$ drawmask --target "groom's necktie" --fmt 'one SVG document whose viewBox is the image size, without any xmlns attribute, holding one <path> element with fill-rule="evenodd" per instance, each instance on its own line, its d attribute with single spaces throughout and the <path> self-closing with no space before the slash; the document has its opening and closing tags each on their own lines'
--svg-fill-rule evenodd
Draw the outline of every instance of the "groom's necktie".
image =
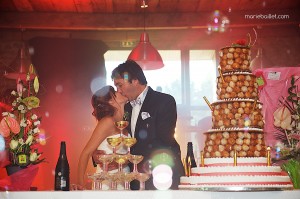
<svg viewBox="0 0 300 199">
<path fill-rule="evenodd" d="M 141 105 L 142 103 L 141 98 L 139 97 L 135 100 L 130 101 L 131 106 L 134 107 L 137 105 Z"/>
</svg>

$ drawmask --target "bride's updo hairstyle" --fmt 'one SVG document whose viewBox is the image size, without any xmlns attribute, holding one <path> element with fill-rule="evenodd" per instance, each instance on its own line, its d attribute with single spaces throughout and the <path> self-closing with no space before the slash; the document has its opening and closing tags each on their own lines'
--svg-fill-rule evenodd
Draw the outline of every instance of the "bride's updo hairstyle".
<svg viewBox="0 0 300 199">
<path fill-rule="evenodd" d="M 93 111 L 92 115 L 95 116 L 96 119 L 99 120 L 107 116 L 113 116 L 116 110 L 113 106 L 109 104 L 109 100 L 110 100 L 116 96 L 114 88 L 111 86 L 105 86 L 100 89 L 96 91 L 92 97 L 91 102 L 92 105 L 94 110 Z"/>
</svg>

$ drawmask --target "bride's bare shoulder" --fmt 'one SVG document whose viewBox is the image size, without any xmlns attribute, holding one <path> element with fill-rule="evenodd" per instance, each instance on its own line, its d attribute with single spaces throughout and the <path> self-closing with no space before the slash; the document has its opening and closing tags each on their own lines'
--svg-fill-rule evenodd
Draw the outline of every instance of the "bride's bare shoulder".
<svg viewBox="0 0 300 199">
<path fill-rule="evenodd" d="M 106 117 L 102 118 L 102 119 L 98 121 L 98 125 L 106 127 L 114 127 L 115 126 L 114 121 L 115 120 L 111 117 Z"/>
</svg>

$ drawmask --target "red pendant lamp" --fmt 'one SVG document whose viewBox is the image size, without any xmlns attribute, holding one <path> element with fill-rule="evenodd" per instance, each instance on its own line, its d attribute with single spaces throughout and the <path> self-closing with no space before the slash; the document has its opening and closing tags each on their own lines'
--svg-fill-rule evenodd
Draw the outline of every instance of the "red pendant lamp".
<svg viewBox="0 0 300 199">
<path fill-rule="evenodd" d="M 22 29 L 21 39 L 22 43 L 20 48 L 16 57 L 10 65 L 9 68 L 13 70 L 13 71 L 6 73 L 8 72 L 5 72 L 4 77 L 8 78 L 9 79 L 21 80 L 26 81 L 26 80 L 29 76 L 29 80 L 32 80 L 36 76 L 34 68 L 32 64 L 30 54 L 29 49 L 27 45 L 23 39 L 23 31 Z"/>
<path fill-rule="evenodd" d="M 152 45 L 149 40 L 149 36 L 147 32 L 146 34 L 145 27 L 145 11 L 144 13 L 144 31 L 141 35 L 140 37 L 140 41 L 136 47 L 132 50 L 128 57 L 128 60 L 133 60 L 139 64 L 143 70 L 153 70 L 162 68 L 164 66 L 163 61 L 159 53 Z M 146 9 L 148 6 L 145 1 L 146 0 L 143 0 L 142 3 L 141 8 Z"/>
</svg>

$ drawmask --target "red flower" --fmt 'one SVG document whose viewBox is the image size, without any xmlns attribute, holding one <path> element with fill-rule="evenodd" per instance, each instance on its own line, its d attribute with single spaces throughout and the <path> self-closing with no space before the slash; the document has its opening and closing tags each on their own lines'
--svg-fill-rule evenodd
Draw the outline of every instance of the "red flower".
<svg viewBox="0 0 300 199">
<path fill-rule="evenodd" d="M 246 40 L 244 39 L 238 39 L 240 40 L 236 40 L 235 43 L 236 44 L 243 46 L 247 45 L 246 44 Z"/>
</svg>

